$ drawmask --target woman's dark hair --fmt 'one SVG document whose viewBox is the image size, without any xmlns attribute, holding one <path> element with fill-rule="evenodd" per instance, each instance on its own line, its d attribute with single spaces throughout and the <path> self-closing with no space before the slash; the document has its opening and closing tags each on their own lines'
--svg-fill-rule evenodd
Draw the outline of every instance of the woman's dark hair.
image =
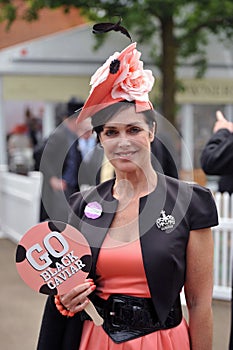
<svg viewBox="0 0 233 350">
<path fill-rule="evenodd" d="M 135 105 L 134 100 L 133 102 L 125 101 L 120 101 L 105 108 L 96 113 L 92 118 L 92 122 L 93 130 L 94 131 L 96 132 L 98 141 L 99 141 L 99 135 L 103 130 L 105 124 L 114 116 L 122 111 L 126 110 L 131 105 Z M 142 112 L 141 113 L 145 116 L 145 120 L 149 127 L 149 129 L 153 129 L 154 123 L 156 126 L 156 112 L 153 110 L 147 110 Z"/>
</svg>

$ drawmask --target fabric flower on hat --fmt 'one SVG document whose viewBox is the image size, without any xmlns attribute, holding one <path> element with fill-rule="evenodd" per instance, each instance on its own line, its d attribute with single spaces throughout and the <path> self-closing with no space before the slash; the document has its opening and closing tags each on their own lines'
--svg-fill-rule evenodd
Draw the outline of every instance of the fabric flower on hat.
<svg viewBox="0 0 233 350">
<path fill-rule="evenodd" d="M 111 95 L 114 100 L 119 98 L 124 99 L 128 101 L 132 101 L 136 100 L 141 101 L 149 101 L 149 97 L 148 94 L 151 90 L 153 86 L 154 82 L 154 78 L 152 74 L 151 70 L 143 70 L 143 61 L 140 61 L 141 53 L 136 50 L 136 43 L 132 43 L 127 49 L 127 53 L 124 55 L 125 50 L 121 52 L 122 59 L 119 63 L 119 70 L 117 79 L 113 82 L 112 88 Z M 115 61 L 119 58 L 120 54 L 119 52 L 115 52 L 104 64 L 103 66 L 98 69 L 92 77 L 90 83 L 92 86 L 90 93 L 100 84 L 107 79 L 109 74 L 115 74 L 110 72 L 110 67 L 111 63 Z"/>
<path fill-rule="evenodd" d="M 141 53 L 136 48 L 136 43 L 132 43 L 121 52 L 116 52 L 106 60 L 106 61 L 93 75 L 90 82 L 91 88 L 90 93 L 77 119 L 78 124 L 86 118 L 91 117 L 101 110 L 115 103 L 126 100 L 130 102 L 134 100 L 136 111 L 139 113 L 148 110 L 153 109 L 153 106 L 149 99 L 148 93 L 151 91 L 154 83 L 154 78 L 151 71 L 143 69 L 143 63 L 140 59 Z"/>
<path fill-rule="evenodd" d="M 121 63 L 122 68 L 122 72 L 115 82 L 112 91 L 112 97 L 117 98 L 121 97 L 129 101 L 137 100 L 140 101 L 149 101 L 149 97 L 148 94 L 151 90 L 153 86 L 154 82 L 154 78 L 152 74 L 151 70 L 143 70 L 143 62 L 139 60 L 141 53 L 134 49 L 131 53 L 127 54 L 123 59 Z"/>
<path fill-rule="evenodd" d="M 115 52 L 112 56 L 109 57 L 106 61 L 92 76 L 90 82 L 90 84 L 92 87 L 90 91 L 90 95 L 96 87 L 104 81 L 106 80 L 109 74 L 109 69 L 111 62 L 118 58 L 120 53 L 119 52 Z"/>
</svg>

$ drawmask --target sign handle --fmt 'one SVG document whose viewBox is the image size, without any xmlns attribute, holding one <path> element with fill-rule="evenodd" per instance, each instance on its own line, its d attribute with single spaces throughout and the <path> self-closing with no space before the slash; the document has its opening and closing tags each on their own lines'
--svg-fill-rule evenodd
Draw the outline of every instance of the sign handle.
<svg viewBox="0 0 233 350">
<path fill-rule="evenodd" d="M 84 309 L 86 312 L 91 318 L 96 326 L 101 326 L 104 322 L 103 318 L 100 316 L 96 309 L 94 305 L 90 300 L 89 302 Z"/>
</svg>

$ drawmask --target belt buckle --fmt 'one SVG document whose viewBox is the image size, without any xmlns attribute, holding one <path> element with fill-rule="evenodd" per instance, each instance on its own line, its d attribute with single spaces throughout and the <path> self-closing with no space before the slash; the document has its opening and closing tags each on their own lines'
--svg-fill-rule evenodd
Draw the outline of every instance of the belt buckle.
<svg viewBox="0 0 233 350">
<path fill-rule="evenodd" d="M 132 327 L 136 329 L 139 328 L 143 327 L 145 320 L 147 320 L 148 315 L 141 305 L 132 305 L 128 304 L 127 300 L 125 300 L 120 297 L 115 296 L 111 298 L 111 303 L 110 303 L 107 311 L 108 315 L 109 322 L 110 322 L 113 328 L 118 329 L 118 328 L 125 329 L 129 329 Z"/>
<path fill-rule="evenodd" d="M 108 317 L 111 324 L 114 328 L 121 328 L 122 326 L 122 322 L 124 321 L 122 318 L 122 309 L 125 305 L 125 302 L 119 298 L 118 297 L 114 297 L 108 308 Z"/>
</svg>

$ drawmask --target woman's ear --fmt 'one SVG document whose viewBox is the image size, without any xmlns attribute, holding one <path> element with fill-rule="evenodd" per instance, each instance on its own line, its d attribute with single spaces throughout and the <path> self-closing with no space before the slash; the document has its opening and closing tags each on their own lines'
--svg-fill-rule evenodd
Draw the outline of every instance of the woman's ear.
<svg viewBox="0 0 233 350">
<path fill-rule="evenodd" d="M 99 133 L 97 136 L 97 140 L 99 144 L 99 145 L 102 149 L 103 147 L 102 139 Z"/>
<path fill-rule="evenodd" d="M 153 123 L 153 124 L 152 128 L 149 130 L 149 134 L 150 140 L 152 143 L 154 140 L 155 134 L 157 129 L 157 125 L 154 121 Z"/>
</svg>

